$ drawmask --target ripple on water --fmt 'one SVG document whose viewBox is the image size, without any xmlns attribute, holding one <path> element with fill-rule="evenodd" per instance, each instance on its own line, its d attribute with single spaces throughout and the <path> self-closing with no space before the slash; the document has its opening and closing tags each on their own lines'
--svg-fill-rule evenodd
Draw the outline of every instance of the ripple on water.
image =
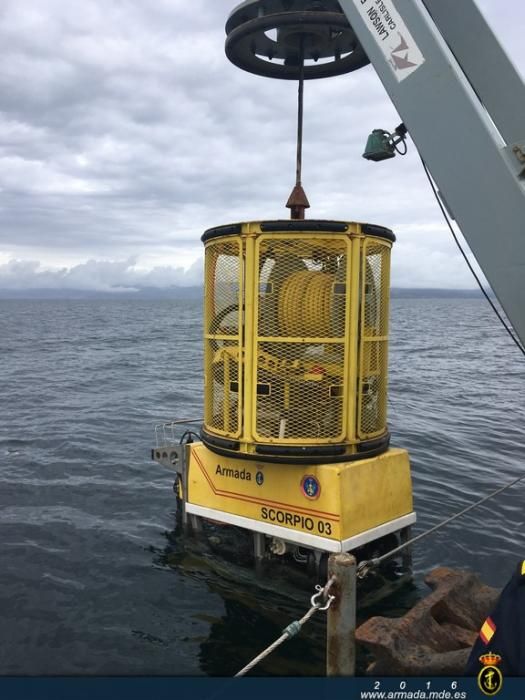
<svg viewBox="0 0 525 700">
<path fill-rule="evenodd" d="M 254 578 L 226 581 L 207 560 L 177 549 L 181 545 L 174 536 L 173 476 L 150 460 L 154 423 L 173 418 L 202 416 L 201 302 L 136 302 L 114 300 L 81 302 L 0 302 L 0 345 L 3 349 L 0 440 L 0 516 L 2 568 L 0 603 L 4 618 L 0 633 L 0 673 L 231 674 L 279 634 L 284 620 L 294 620 L 308 605 L 303 591 L 294 599 L 277 590 L 258 596 Z M 525 364 L 482 300 L 398 299 L 393 302 L 390 362 L 390 425 L 394 444 L 407 447 L 411 455 L 419 533 L 522 472 Z M 414 561 L 418 591 L 424 590 L 422 575 L 438 564 L 475 569 L 488 584 L 502 585 L 525 550 L 521 484 L 415 546 Z M 284 647 L 261 671 L 265 673 L 323 673 L 323 625 L 313 625 L 309 634 Z M 376 612 L 397 614 L 415 594 L 404 591 Z"/>
</svg>

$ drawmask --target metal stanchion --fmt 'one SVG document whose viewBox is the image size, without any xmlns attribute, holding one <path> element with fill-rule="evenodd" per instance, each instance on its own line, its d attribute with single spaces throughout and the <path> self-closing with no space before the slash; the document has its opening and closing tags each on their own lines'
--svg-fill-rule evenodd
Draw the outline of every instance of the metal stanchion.
<svg viewBox="0 0 525 700">
<path fill-rule="evenodd" d="M 335 598 L 327 613 L 327 641 L 326 670 L 327 676 L 354 676 L 356 659 L 355 642 L 356 616 L 356 561 L 354 556 L 345 553 L 331 555 L 329 559 L 328 572 L 329 578 L 335 575 L 336 579 L 332 589 Z"/>
</svg>

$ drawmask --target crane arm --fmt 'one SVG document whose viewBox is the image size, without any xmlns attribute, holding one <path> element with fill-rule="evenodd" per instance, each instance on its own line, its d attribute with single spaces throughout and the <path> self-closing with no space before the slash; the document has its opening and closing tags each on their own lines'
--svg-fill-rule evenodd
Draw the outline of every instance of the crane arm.
<svg viewBox="0 0 525 700">
<path fill-rule="evenodd" d="M 437 184 L 445 205 L 459 225 L 472 251 L 520 339 L 525 345 L 525 85 L 472 0 L 340 0 L 341 6 Z"/>
</svg>

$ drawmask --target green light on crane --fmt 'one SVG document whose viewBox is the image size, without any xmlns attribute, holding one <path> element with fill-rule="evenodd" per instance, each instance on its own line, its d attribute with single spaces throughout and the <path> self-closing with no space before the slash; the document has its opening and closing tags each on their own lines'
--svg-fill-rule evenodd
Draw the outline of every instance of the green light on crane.
<svg viewBox="0 0 525 700">
<path fill-rule="evenodd" d="M 383 129 L 374 129 L 368 138 L 363 156 L 366 159 L 378 162 L 395 157 L 397 152 L 401 155 L 405 155 L 407 150 L 406 140 L 407 130 L 404 124 L 400 124 L 395 130 L 393 134 Z M 397 146 L 402 142 L 405 148 L 403 152 L 397 148 Z"/>
</svg>

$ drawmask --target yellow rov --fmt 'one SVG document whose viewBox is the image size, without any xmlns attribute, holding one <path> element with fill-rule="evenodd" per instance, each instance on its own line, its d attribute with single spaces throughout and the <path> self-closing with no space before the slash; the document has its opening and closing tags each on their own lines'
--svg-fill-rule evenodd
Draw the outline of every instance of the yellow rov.
<svg viewBox="0 0 525 700">
<path fill-rule="evenodd" d="M 389 229 L 368 224 L 305 219 L 305 211 L 310 206 L 302 185 L 303 98 L 305 81 L 348 73 L 367 65 L 368 59 L 337 0 L 245 0 L 232 11 L 226 23 L 226 55 L 235 65 L 254 74 L 298 82 L 296 182 L 287 203 L 292 219 L 242 223 L 212 228 L 205 232 L 204 420 L 198 441 L 177 445 L 173 423 L 158 427 L 153 459 L 175 467 L 182 522 L 195 530 L 213 530 L 215 542 L 217 526 L 230 526 L 249 547 L 256 562 L 281 557 L 319 569 L 328 552 L 352 551 L 366 558 L 379 549 L 395 546 L 393 539 L 404 539 L 415 520 L 408 454 L 402 449 L 390 449 L 387 422 L 387 372 L 390 253 L 395 237 Z M 404 139 L 406 128 L 385 144 L 385 131 L 378 143 L 367 145 L 367 157 L 377 160 L 393 156 L 395 145 Z"/>
<path fill-rule="evenodd" d="M 405 450 L 390 448 L 387 421 L 387 376 L 390 254 L 395 237 L 389 229 L 379 226 L 340 221 L 280 220 L 236 224 L 209 229 L 202 237 L 205 247 L 205 409 L 200 441 L 180 445 L 166 438 L 168 426 L 161 426 L 153 458 L 177 471 L 177 491 L 184 523 L 200 530 L 203 520 L 233 526 L 253 533 L 253 554 L 256 560 L 288 555 L 303 563 L 313 556 L 318 564 L 324 552 L 354 551 L 392 536 L 405 539 L 414 520 L 409 457 Z"/>
</svg>

